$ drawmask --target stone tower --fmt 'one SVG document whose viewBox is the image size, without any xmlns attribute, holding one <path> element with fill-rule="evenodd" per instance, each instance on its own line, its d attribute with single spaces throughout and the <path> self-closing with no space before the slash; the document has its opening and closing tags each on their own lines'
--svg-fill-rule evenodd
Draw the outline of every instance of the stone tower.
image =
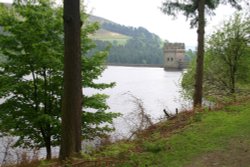
<svg viewBox="0 0 250 167">
<path fill-rule="evenodd" d="M 184 65 L 185 51 L 185 44 L 183 43 L 165 43 L 164 46 L 164 69 L 167 70 L 178 70 L 183 69 L 185 64 Z"/>
</svg>

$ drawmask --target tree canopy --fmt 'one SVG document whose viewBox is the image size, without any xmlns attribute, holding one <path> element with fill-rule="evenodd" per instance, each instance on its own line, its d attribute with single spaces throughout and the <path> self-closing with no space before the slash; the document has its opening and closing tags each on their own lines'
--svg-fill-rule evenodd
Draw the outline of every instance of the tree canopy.
<svg viewBox="0 0 250 167">
<path fill-rule="evenodd" d="M 249 84 L 250 56 L 250 49 L 249 45 L 250 41 L 249 37 L 250 33 L 250 23 L 248 17 L 244 17 L 239 14 L 235 14 L 235 16 L 231 18 L 227 21 L 211 35 L 208 39 L 206 43 L 206 48 L 204 72 L 204 94 L 205 98 L 211 101 L 215 101 L 219 102 L 227 100 L 234 100 L 239 96 L 243 96 L 249 93 Z M 192 94 L 193 89 L 191 85 L 193 84 L 194 72 L 195 67 L 193 63 L 184 75 L 182 82 L 182 86 L 188 95 Z"/>
<path fill-rule="evenodd" d="M 34 148 L 39 148 L 46 147 L 47 153 L 47 158 L 51 158 L 51 146 L 58 146 L 61 139 L 61 117 L 63 74 L 63 35 L 62 12 L 62 8 L 55 8 L 52 1 L 48 0 L 40 0 L 35 3 L 30 1 L 25 4 L 16 3 L 10 8 L 3 5 L 0 6 L 0 24 L 4 30 L 0 35 L 0 52 L 3 56 L 5 60 L 0 63 L 0 98 L 6 99 L 0 105 L 0 125 L 1 133 L 19 137 L 15 146 Z M 107 95 L 99 94 L 95 94 L 90 96 L 83 95 L 83 106 L 81 116 L 85 118 L 82 121 L 82 139 L 92 138 L 103 135 L 107 132 L 111 131 L 113 128 L 103 123 L 111 123 L 113 118 L 119 115 L 115 113 L 104 112 L 108 109 L 106 102 Z M 89 39 L 88 34 L 92 33 L 99 27 L 96 23 L 83 26 L 81 34 L 81 41 L 86 45 L 81 45 L 82 52 L 81 57 L 81 62 L 84 68 L 81 69 L 82 79 L 81 83 L 83 87 L 88 87 L 96 89 L 104 89 L 114 86 L 114 83 L 95 83 L 94 80 L 99 77 L 102 72 L 105 68 L 105 62 L 107 55 L 107 51 L 95 52 L 89 57 L 85 56 L 89 50 L 96 46 L 91 39 Z M 83 19 L 88 18 L 85 13 Z M 91 112 L 88 108 L 92 108 Z"/>
<path fill-rule="evenodd" d="M 204 60 L 204 39 L 206 20 L 206 12 L 210 15 L 214 14 L 214 10 L 218 7 L 218 5 L 222 3 L 225 4 L 229 3 L 234 7 L 238 9 L 241 9 L 240 0 L 192 0 L 182 1 L 176 0 L 174 1 L 170 0 L 166 0 L 162 3 L 162 7 L 161 9 L 163 13 L 174 16 L 176 17 L 179 12 L 182 12 L 187 18 L 191 19 L 190 23 L 191 27 L 193 27 L 197 26 L 197 32 L 198 36 L 197 40 L 198 44 L 197 51 L 196 64 L 195 81 L 194 85 L 193 104 L 194 110 L 195 108 L 199 108 L 202 106 L 203 90 L 203 82 Z"/>
<path fill-rule="evenodd" d="M 179 1 L 165 0 L 162 4 L 161 10 L 165 13 L 172 16 L 177 17 L 178 12 L 182 12 L 183 15 L 187 17 L 187 19 L 191 19 L 190 22 L 191 27 L 194 27 L 198 25 L 198 20 L 199 22 L 198 15 L 198 5 L 199 1 L 195 0 Z M 240 4 L 238 3 L 241 1 L 237 0 L 205 0 L 204 3 L 205 13 L 208 15 L 215 15 L 214 10 L 221 4 L 225 4 L 229 3 L 232 6 L 238 9 L 240 9 L 242 8 Z"/>
</svg>

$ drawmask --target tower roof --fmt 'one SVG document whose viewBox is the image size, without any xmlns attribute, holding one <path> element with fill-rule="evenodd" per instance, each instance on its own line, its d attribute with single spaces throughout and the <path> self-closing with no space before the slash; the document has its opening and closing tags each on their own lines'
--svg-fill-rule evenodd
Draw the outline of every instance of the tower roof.
<svg viewBox="0 0 250 167">
<path fill-rule="evenodd" d="M 185 49 L 185 44 L 183 43 L 165 43 L 164 47 L 166 48 L 173 49 Z"/>
</svg>

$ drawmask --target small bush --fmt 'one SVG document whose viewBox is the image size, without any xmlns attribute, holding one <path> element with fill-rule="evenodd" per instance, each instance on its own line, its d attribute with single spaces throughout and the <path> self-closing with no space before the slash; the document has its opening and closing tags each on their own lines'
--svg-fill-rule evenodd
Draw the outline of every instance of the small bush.
<svg viewBox="0 0 250 167">
<path fill-rule="evenodd" d="M 193 117 L 193 121 L 196 122 L 201 122 L 202 120 L 202 116 L 203 114 L 199 112 L 197 114 L 196 112 L 194 116 Z"/>
<path fill-rule="evenodd" d="M 108 146 L 101 151 L 101 156 L 108 157 L 118 157 L 120 158 L 125 156 L 130 150 L 134 148 L 134 144 L 133 143 L 129 143 L 121 142 L 119 143 L 118 143 L 111 145 Z"/>
<path fill-rule="evenodd" d="M 157 153 L 161 151 L 165 150 L 165 141 L 163 140 L 157 140 L 153 142 L 151 141 L 145 141 L 142 146 L 144 147 L 142 148 L 146 151 L 154 153 Z"/>
</svg>

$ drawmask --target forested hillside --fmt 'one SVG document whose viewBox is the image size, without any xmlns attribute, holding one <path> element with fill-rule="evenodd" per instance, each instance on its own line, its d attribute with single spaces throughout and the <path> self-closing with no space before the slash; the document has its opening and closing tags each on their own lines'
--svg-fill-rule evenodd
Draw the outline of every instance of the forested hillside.
<svg viewBox="0 0 250 167">
<path fill-rule="evenodd" d="M 108 59 L 108 63 L 121 64 L 163 64 L 163 59 L 162 40 L 156 35 L 150 32 L 146 29 L 142 27 L 134 28 L 136 27 L 129 27 L 115 23 L 99 17 L 91 16 L 91 21 L 96 21 L 100 23 L 101 29 L 92 37 L 95 41 L 97 46 L 97 50 L 102 50 L 106 47 L 111 45 Z"/>
</svg>

